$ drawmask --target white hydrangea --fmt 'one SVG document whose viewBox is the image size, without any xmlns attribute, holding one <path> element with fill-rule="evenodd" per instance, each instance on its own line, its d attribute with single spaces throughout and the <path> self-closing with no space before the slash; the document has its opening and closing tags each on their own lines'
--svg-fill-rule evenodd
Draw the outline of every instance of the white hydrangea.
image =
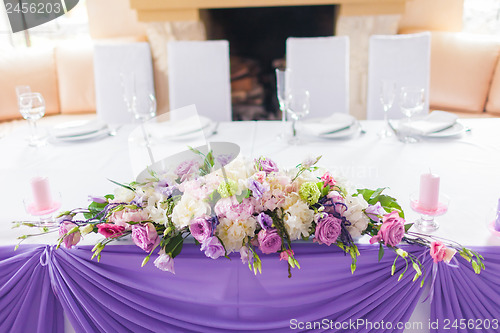
<svg viewBox="0 0 500 333">
<path fill-rule="evenodd" d="M 351 225 L 346 227 L 352 237 L 359 237 L 361 234 L 367 227 L 370 220 L 365 214 L 364 211 L 368 206 L 368 204 L 362 195 L 356 196 L 349 195 L 345 198 L 345 202 L 348 208 L 344 215 L 351 224 Z"/>
<path fill-rule="evenodd" d="M 285 227 L 292 241 L 293 240 L 299 239 L 303 236 L 305 237 L 309 236 L 309 230 L 314 217 L 314 213 L 305 202 L 302 201 L 297 194 L 293 194 L 285 198 L 285 212 L 284 221 Z"/>
<path fill-rule="evenodd" d="M 232 220 L 225 218 L 218 219 L 220 223 L 217 228 L 217 233 L 224 245 L 228 254 L 235 251 L 239 251 L 242 246 L 242 242 L 245 237 L 249 236 L 253 237 L 256 227 L 257 221 L 253 216 L 245 220 Z"/>
<path fill-rule="evenodd" d="M 193 218 L 201 216 L 204 214 L 210 214 L 210 206 L 206 202 L 198 200 L 190 195 L 184 194 L 181 199 L 176 205 L 173 210 L 172 215 L 172 221 L 177 229 L 181 229 L 189 225 L 190 222 Z"/>
</svg>

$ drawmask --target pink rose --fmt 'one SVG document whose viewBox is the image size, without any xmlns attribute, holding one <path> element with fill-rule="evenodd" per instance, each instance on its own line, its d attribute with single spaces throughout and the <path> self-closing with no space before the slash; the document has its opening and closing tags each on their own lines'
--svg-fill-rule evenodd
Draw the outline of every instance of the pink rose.
<svg viewBox="0 0 500 333">
<path fill-rule="evenodd" d="M 337 183 L 336 182 L 329 172 L 325 172 L 325 174 L 321 177 L 321 181 L 324 183 L 323 187 L 329 186 L 333 186 Z"/>
<path fill-rule="evenodd" d="M 258 237 L 259 247 L 263 254 L 267 254 L 274 253 L 278 251 L 281 247 L 282 241 L 276 229 L 269 229 L 267 230 L 263 229 L 259 232 Z"/>
<path fill-rule="evenodd" d="M 199 162 L 196 160 L 192 160 L 190 161 L 185 161 L 178 165 L 178 166 L 174 172 L 177 176 L 181 177 L 181 182 L 183 182 L 188 179 L 199 171 Z"/>
<path fill-rule="evenodd" d="M 372 237 L 370 240 L 370 244 L 377 242 L 383 241 L 386 246 L 397 246 L 401 241 L 405 233 L 404 223 L 404 219 L 400 217 L 398 211 L 394 211 L 389 214 L 383 215 L 383 222 L 377 235 Z"/>
<path fill-rule="evenodd" d="M 80 231 L 77 231 L 73 233 L 64 237 L 63 241 L 63 245 L 68 249 L 75 245 L 79 242 L 81 238 L 81 234 Z M 71 230 L 75 227 L 78 227 L 75 223 L 67 221 L 65 221 L 59 225 L 59 236 L 61 237 Z"/>
<path fill-rule="evenodd" d="M 141 209 L 132 209 L 126 208 L 121 210 L 113 212 L 110 216 L 108 220 L 116 225 L 123 226 L 126 230 L 130 230 L 131 225 L 127 222 L 141 222 L 145 221 L 149 219 L 148 213 Z"/>
<path fill-rule="evenodd" d="M 252 198 L 246 198 L 240 203 L 238 203 L 238 200 L 234 197 L 223 198 L 218 201 L 215 205 L 214 210 L 218 217 L 221 218 L 225 217 L 231 220 L 245 220 L 249 218 L 253 215 L 255 209 Z"/>
<path fill-rule="evenodd" d="M 100 223 L 102 224 L 97 224 L 98 232 L 107 238 L 115 238 L 121 236 L 125 230 L 125 227 L 109 223 Z"/>
<path fill-rule="evenodd" d="M 442 243 L 438 241 L 434 241 L 436 242 L 432 242 L 429 251 L 431 256 L 434 260 L 435 263 L 442 261 L 449 263 L 454 256 L 457 251 L 456 250 L 452 248 L 448 248 Z"/>
<path fill-rule="evenodd" d="M 147 223 L 143 224 L 137 224 L 132 226 L 132 238 L 135 244 L 142 249 L 147 252 L 149 252 L 155 248 L 160 242 L 157 231 L 156 232 L 155 226 L 151 223 Z"/>
<path fill-rule="evenodd" d="M 335 243 L 337 239 L 341 232 L 341 220 L 329 214 L 322 214 L 324 215 L 320 218 L 316 227 L 314 240 L 320 244 L 325 244 L 329 246 L 334 243 Z"/>
<path fill-rule="evenodd" d="M 288 261 L 289 256 L 293 256 L 294 255 L 294 251 L 289 249 L 290 250 L 282 251 L 280 254 L 280 261 L 283 260 Z"/>
<path fill-rule="evenodd" d="M 203 243 L 207 238 L 211 237 L 212 231 L 212 224 L 209 220 L 208 222 L 207 216 L 202 216 L 204 217 L 199 217 L 192 220 L 190 225 L 189 226 L 190 231 L 192 235 L 198 242 Z"/>
</svg>

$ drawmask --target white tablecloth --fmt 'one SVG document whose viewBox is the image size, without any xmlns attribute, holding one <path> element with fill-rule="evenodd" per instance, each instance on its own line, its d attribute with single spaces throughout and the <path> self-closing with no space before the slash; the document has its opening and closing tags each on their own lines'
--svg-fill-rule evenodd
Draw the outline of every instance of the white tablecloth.
<svg viewBox="0 0 500 333">
<path fill-rule="evenodd" d="M 442 225 L 436 234 L 469 245 L 500 245 L 500 239 L 494 237 L 487 228 L 487 222 L 492 220 L 500 192 L 500 119 L 467 119 L 462 122 L 472 130 L 458 138 L 425 140 L 415 144 L 404 144 L 393 138 L 381 139 L 376 135 L 383 123 L 376 121 L 361 122 L 366 134 L 342 140 L 331 140 L 308 137 L 302 145 L 292 146 L 285 141 L 276 139 L 282 125 L 280 122 L 241 122 L 221 123 L 216 134 L 210 137 L 209 141 L 229 141 L 239 145 L 242 154 L 253 158 L 264 155 L 287 167 L 294 166 L 307 157 L 322 155 L 321 164 L 346 176 L 357 186 L 370 188 L 387 187 L 387 193 L 397 197 L 411 220 L 419 216 L 409 208 L 409 194 L 418 191 L 420 174 L 429 170 L 441 176 L 441 191 L 449 196 L 451 200 L 448 213 L 438 219 Z M 30 217 L 24 210 L 23 199 L 30 195 L 30 178 L 39 175 L 48 176 L 54 189 L 62 194 L 64 209 L 84 207 L 88 204 L 88 195 L 101 195 L 112 192 L 116 186 L 106 179 L 111 179 L 120 182 L 130 182 L 133 178 L 128 145 L 128 135 L 133 127 L 123 127 L 115 137 L 110 136 L 100 140 L 74 143 L 49 144 L 39 148 L 28 147 L 25 138 L 29 132 L 25 123 L 14 128 L 0 140 L 0 178 L 1 190 L 0 245 L 16 244 L 16 238 L 28 229 L 10 229 L 11 221 Z M 68 121 L 69 117 L 48 117 L 42 121 L 42 128 L 48 129 L 56 123 Z M 49 242 L 57 237 L 46 236 L 43 240 Z"/>
<path fill-rule="evenodd" d="M 393 138 L 381 139 L 376 135 L 383 125 L 381 121 L 363 121 L 362 126 L 367 133 L 344 140 L 328 140 L 309 137 L 303 145 L 291 146 L 284 141 L 277 140 L 277 133 L 281 131 L 281 122 L 243 122 L 221 123 L 217 134 L 210 137 L 210 141 L 227 141 L 236 143 L 240 146 L 242 154 L 253 158 L 264 155 L 287 167 L 294 166 L 307 157 L 322 155 L 321 164 L 342 173 L 360 187 L 388 187 L 387 193 L 397 197 L 405 210 L 409 221 L 414 220 L 418 215 L 409 209 L 409 195 L 418 190 L 420 174 L 429 170 L 441 176 L 441 190 L 450 197 L 451 203 L 447 214 L 439 218 L 441 226 L 436 235 L 453 239 L 465 245 L 500 245 L 500 239 L 494 237 L 487 228 L 487 223 L 492 221 L 497 202 L 500 195 L 500 119 L 467 119 L 462 122 L 472 130 L 458 138 L 425 140 L 415 144 L 404 144 Z M 87 206 L 87 195 L 101 195 L 112 192 L 116 186 L 106 179 L 112 179 L 119 182 L 130 182 L 134 176 L 132 170 L 128 146 L 128 136 L 133 127 L 123 127 L 116 136 L 110 136 L 100 140 L 68 144 L 52 144 L 39 148 L 28 147 L 25 138 L 28 134 L 27 124 L 22 123 L 16 125 L 3 125 L 8 131 L 0 140 L 0 182 L 1 190 L 0 245 L 17 244 L 16 237 L 32 230 L 26 228 L 11 229 L 11 221 L 30 218 L 24 209 L 23 200 L 30 194 L 30 178 L 39 175 L 48 176 L 53 188 L 62 194 L 64 209 Z M 429 317 L 429 302 L 418 306 L 411 320 L 425 323 Z M 68 121 L 69 117 L 48 117 L 41 122 L 42 128 L 48 129 L 56 123 Z M 55 242 L 57 235 L 53 234 L 40 238 L 28 239 L 26 243 Z M 83 243 L 93 244 L 98 236 L 87 237 Z"/>
</svg>

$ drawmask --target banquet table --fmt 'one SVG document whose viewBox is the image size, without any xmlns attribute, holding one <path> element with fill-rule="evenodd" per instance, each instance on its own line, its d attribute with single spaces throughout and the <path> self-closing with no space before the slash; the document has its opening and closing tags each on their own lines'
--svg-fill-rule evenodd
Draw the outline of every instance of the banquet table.
<svg viewBox="0 0 500 333">
<path fill-rule="evenodd" d="M 286 264 L 269 255 L 263 258 L 263 275 L 255 276 L 233 255 L 231 260 L 212 260 L 204 257 L 195 244 L 188 244 L 176 261 L 176 275 L 159 271 L 151 264 L 140 267 L 145 252 L 125 241 L 104 251 L 100 264 L 90 260 L 90 250 L 99 236 L 88 236 L 75 248 L 54 250 L 57 234 L 47 234 L 37 238 L 28 238 L 18 250 L 13 251 L 18 237 L 33 230 L 11 227 L 11 222 L 31 218 L 25 211 L 23 202 L 30 190 L 30 178 L 39 175 L 48 176 L 52 187 L 62 194 L 63 209 L 83 207 L 88 203 L 88 195 L 111 194 L 116 186 L 107 179 L 125 183 L 132 181 L 138 172 L 133 162 L 136 157 L 129 147 L 128 138 L 133 126 L 124 126 L 114 135 L 91 141 L 72 143 L 50 143 L 43 147 L 28 147 L 25 140 L 29 129 L 23 124 L 10 129 L 0 140 L 0 173 L 2 212 L 0 219 L 0 331 L 68 331 L 68 324 L 64 325 L 63 312 L 76 331 L 162 331 L 175 332 L 196 331 L 207 332 L 315 330 L 319 331 L 372 332 L 496 332 L 492 325 L 484 325 L 500 319 L 500 239 L 490 232 L 488 225 L 493 220 L 500 193 L 500 119 L 462 119 L 462 123 L 471 130 L 457 137 L 424 139 L 414 144 L 405 144 L 394 138 L 380 139 L 377 134 L 384 124 L 379 121 L 360 121 L 364 131 L 351 137 L 336 140 L 305 136 L 302 145 L 290 145 L 284 140 L 276 139 L 284 124 L 274 121 L 220 123 L 216 133 L 207 137 L 208 141 L 237 143 L 242 155 L 251 159 L 266 155 L 282 166 L 293 167 L 308 157 L 322 156 L 320 164 L 331 170 L 336 177 L 346 177 L 358 188 L 387 187 L 386 192 L 397 198 L 405 212 L 407 221 L 414 221 L 418 216 L 409 206 L 409 195 L 418 191 L 419 175 L 429 170 L 441 176 L 441 190 L 451 198 L 448 212 L 439 218 L 440 227 L 434 234 L 478 249 L 485 257 L 486 270 L 476 276 L 466 261 L 458 257 L 459 268 L 440 265 L 434 277 L 432 302 L 420 302 L 428 293 L 432 280 L 429 276 L 424 289 L 412 281 L 409 273 L 400 281 L 389 273 L 394 257 L 388 254 L 378 263 L 378 247 L 368 245 L 365 238 L 359 239 L 361 255 L 357 271 L 351 276 L 349 260 L 339 249 L 308 243 L 297 244 L 296 254 L 303 268 L 294 271 L 291 279 L 287 279 Z M 342 324 L 363 319 L 373 324 L 380 321 L 422 324 L 412 327 L 348 326 Z M 55 124 L 82 116 L 69 117 L 48 117 L 42 120 L 41 127 L 49 130 Z M 339 326 L 307 327 L 307 323 L 329 320 Z M 427 256 L 423 260 L 430 274 L 433 261 Z M 407 250 L 421 255 L 422 248 L 409 246 Z"/>
</svg>

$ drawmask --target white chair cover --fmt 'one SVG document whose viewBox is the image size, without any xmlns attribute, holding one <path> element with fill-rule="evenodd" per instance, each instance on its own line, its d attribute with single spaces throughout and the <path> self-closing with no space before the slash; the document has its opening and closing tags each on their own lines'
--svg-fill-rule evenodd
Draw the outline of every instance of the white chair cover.
<svg viewBox="0 0 500 333">
<path fill-rule="evenodd" d="M 310 113 L 311 117 L 327 117 L 335 113 L 349 113 L 349 38 L 345 36 L 337 36 L 339 37 L 288 38 L 286 42 L 286 57 L 287 69 L 290 69 L 290 78 L 286 80 L 289 82 L 291 91 L 296 90 L 308 90 L 310 93 Z"/>
<path fill-rule="evenodd" d="M 219 41 L 177 41 L 169 42 L 167 46 L 170 108 L 175 109 L 190 105 L 195 104 L 199 114 L 210 118 L 215 121 L 232 121 L 229 55 L 229 43 L 223 39 Z"/>
<path fill-rule="evenodd" d="M 122 74 L 129 78 L 133 72 L 135 79 L 136 95 L 142 99 L 150 94 L 154 94 L 154 84 L 152 60 L 149 44 L 145 42 L 134 42 L 130 43 L 98 44 L 94 45 L 94 65 L 96 97 L 96 109 L 98 117 L 106 123 L 116 125 L 130 123 L 134 121 L 134 116 L 128 111 L 123 97 Z M 137 100 L 138 105 L 144 104 Z"/>
<path fill-rule="evenodd" d="M 400 87 L 405 86 L 421 87 L 425 89 L 425 101 L 423 114 L 428 113 L 429 109 L 430 53 L 430 32 L 400 35 L 375 35 L 370 37 L 369 51 L 368 87 L 367 110 L 367 120 L 384 119 L 384 113 L 380 98 L 381 80 L 394 80 L 396 83 L 396 97 L 393 105 L 388 114 L 389 118 L 396 119 L 404 117 L 400 111 L 399 103 Z"/>
</svg>

